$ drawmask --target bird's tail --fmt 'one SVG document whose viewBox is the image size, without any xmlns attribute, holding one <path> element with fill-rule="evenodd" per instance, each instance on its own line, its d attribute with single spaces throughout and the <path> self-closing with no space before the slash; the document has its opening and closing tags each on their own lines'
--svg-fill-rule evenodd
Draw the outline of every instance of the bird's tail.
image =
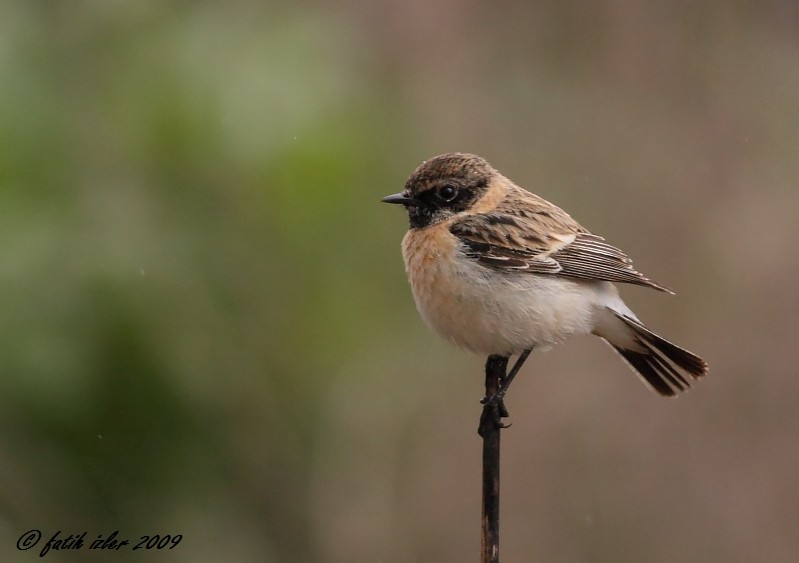
<svg viewBox="0 0 799 563">
<path fill-rule="evenodd" d="M 628 315 L 611 309 L 607 309 L 623 324 L 624 331 L 619 331 L 620 325 L 608 333 L 597 333 L 602 337 L 620 354 L 632 369 L 636 372 L 658 393 L 665 396 L 674 396 L 679 391 L 685 391 L 690 385 L 690 379 L 697 379 L 707 374 L 708 366 L 704 360 L 692 353 L 673 344 L 649 330 L 638 320 Z M 615 338 L 621 332 L 625 332 L 624 337 Z"/>
</svg>

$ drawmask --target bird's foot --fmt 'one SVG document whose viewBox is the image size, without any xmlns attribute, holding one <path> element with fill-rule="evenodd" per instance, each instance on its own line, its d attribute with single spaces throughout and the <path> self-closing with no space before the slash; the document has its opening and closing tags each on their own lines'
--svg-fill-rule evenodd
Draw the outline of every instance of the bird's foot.
<svg viewBox="0 0 799 563">
<path fill-rule="evenodd" d="M 478 433 L 481 437 L 485 438 L 487 434 L 490 430 L 507 428 L 511 425 L 503 423 L 502 419 L 510 416 L 505 406 L 503 398 L 498 393 L 490 397 L 486 397 L 480 401 L 484 405 L 481 415 L 478 429 Z"/>
</svg>

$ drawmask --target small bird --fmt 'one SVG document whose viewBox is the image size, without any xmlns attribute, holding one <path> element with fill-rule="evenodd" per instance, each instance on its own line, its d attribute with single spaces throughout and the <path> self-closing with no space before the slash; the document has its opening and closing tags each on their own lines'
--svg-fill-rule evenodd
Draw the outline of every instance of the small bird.
<svg viewBox="0 0 799 563">
<path fill-rule="evenodd" d="M 506 359 L 520 353 L 513 375 L 533 348 L 549 347 L 581 334 L 594 334 L 608 343 L 648 385 L 661 395 L 671 396 L 688 388 L 691 380 L 704 376 L 709 371 L 706 361 L 650 331 L 622 301 L 614 282 L 634 284 L 674 293 L 635 270 L 630 259 L 620 250 L 584 228 L 559 207 L 517 186 L 478 155 L 450 152 L 423 162 L 408 178 L 403 192 L 382 198 L 383 202 L 405 206 L 411 225 L 402 242 L 402 253 L 417 308 L 427 325 L 458 346 L 482 354 Z"/>
</svg>

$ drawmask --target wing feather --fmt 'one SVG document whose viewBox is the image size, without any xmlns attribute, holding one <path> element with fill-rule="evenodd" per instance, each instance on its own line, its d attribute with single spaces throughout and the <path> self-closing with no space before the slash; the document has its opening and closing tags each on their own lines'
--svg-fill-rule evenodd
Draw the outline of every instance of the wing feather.
<svg viewBox="0 0 799 563">
<path fill-rule="evenodd" d="M 672 293 L 670 290 L 649 279 L 633 268 L 631 259 L 619 249 L 605 242 L 603 238 L 588 232 L 563 211 L 537 197 L 531 206 L 529 198 L 521 208 L 512 202 L 505 202 L 491 212 L 464 217 L 450 226 L 450 232 L 458 238 L 464 246 L 466 254 L 484 266 L 500 270 L 555 275 L 574 278 L 636 284 Z"/>
</svg>

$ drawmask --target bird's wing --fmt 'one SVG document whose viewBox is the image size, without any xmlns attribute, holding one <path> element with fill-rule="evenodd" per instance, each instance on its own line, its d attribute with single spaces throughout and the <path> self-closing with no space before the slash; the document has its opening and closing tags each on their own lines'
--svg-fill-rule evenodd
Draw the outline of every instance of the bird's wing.
<svg viewBox="0 0 799 563">
<path fill-rule="evenodd" d="M 634 269 L 631 260 L 619 249 L 606 243 L 603 238 L 587 231 L 561 209 L 548 205 L 501 206 L 490 212 L 467 216 L 450 225 L 450 232 L 458 238 L 465 247 L 466 254 L 482 265 L 502 271 L 524 272 L 555 275 L 574 278 L 636 284 L 672 293 L 670 290 L 652 281 Z"/>
</svg>

